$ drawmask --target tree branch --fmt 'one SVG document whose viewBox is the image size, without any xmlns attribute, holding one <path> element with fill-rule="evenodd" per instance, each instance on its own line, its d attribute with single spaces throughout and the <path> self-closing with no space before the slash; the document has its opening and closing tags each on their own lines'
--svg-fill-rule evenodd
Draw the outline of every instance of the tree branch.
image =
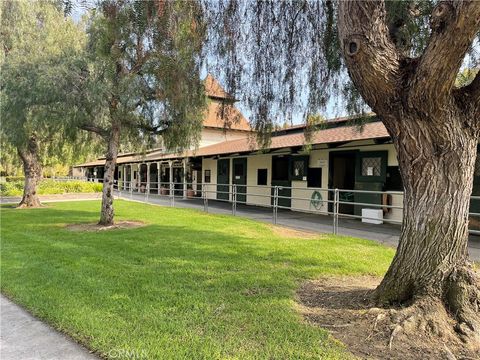
<svg viewBox="0 0 480 360">
<path fill-rule="evenodd" d="M 435 8 L 431 16 L 431 26 L 432 32 L 427 46 L 419 60 L 410 88 L 409 103 L 414 106 L 425 101 L 433 101 L 439 104 L 444 104 L 454 87 L 456 77 L 466 54 L 480 28 L 480 2 L 472 0 L 464 1 L 442 1 Z"/>
<path fill-rule="evenodd" d="M 82 124 L 78 126 L 81 130 L 83 130 L 93 132 L 99 135 L 103 138 L 107 138 L 109 134 L 109 132 L 105 129 L 94 125 L 88 124 Z"/>
<path fill-rule="evenodd" d="M 339 33 L 343 54 L 352 80 L 369 106 L 377 113 L 386 112 L 379 110 L 391 104 L 398 95 L 398 86 L 400 78 L 400 56 L 389 36 L 389 30 L 386 23 L 386 11 L 384 1 L 366 0 L 368 1 L 339 1 Z"/>
</svg>

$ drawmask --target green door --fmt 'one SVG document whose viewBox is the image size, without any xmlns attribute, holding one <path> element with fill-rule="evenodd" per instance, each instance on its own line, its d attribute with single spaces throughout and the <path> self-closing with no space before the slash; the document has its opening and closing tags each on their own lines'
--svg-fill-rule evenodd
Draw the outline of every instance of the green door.
<svg viewBox="0 0 480 360">
<path fill-rule="evenodd" d="M 236 197 L 236 201 L 246 203 L 247 181 L 247 158 L 236 158 L 232 160 L 233 174 L 233 184 L 236 184 L 236 191 L 237 195 Z"/>
<path fill-rule="evenodd" d="M 229 178 L 229 170 L 230 159 L 219 159 L 217 162 L 217 200 L 229 200 L 229 183 L 230 185 Z"/>
<path fill-rule="evenodd" d="M 366 191 L 383 191 L 386 179 L 388 156 L 388 151 L 370 151 L 368 152 L 360 152 L 357 154 L 355 184 L 355 190 Z M 356 192 L 354 195 L 354 203 L 373 204 L 380 205 L 382 200 L 381 194 L 375 193 L 368 193 Z M 370 207 L 367 205 L 355 205 L 355 215 L 362 215 L 362 209 Z M 373 209 L 382 209 L 378 206 L 372 206 Z"/>
<path fill-rule="evenodd" d="M 279 187 L 278 196 L 279 194 L 278 202 L 278 206 L 285 208 L 291 208 L 291 175 L 290 177 L 291 169 L 291 161 L 290 156 L 286 155 L 282 156 L 272 156 L 272 188 L 271 192 L 272 198 L 271 202 L 273 206 L 274 185 Z"/>
</svg>

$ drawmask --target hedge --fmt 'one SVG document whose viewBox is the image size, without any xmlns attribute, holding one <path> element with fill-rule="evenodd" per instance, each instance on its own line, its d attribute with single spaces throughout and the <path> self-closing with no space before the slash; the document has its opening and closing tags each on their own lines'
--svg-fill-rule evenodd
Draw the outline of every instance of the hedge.
<svg viewBox="0 0 480 360">
<path fill-rule="evenodd" d="M 102 192 L 102 184 L 98 183 L 81 181 L 56 181 L 48 179 L 43 179 L 38 188 L 38 194 L 42 195 L 53 194 L 76 193 L 83 193 Z M 0 196 L 18 196 L 23 194 L 24 181 L 11 181 L 0 183 Z"/>
</svg>

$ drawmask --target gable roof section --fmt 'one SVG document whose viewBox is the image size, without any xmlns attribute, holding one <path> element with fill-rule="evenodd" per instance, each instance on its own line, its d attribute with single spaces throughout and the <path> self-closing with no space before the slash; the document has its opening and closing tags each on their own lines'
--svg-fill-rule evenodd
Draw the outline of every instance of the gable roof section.
<svg viewBox="0 0 480 360">
<path fill-rule="evenodd" d="M 203 127 L 215 128 L 219 128 L 229 130 L 252 131 L 250 126 L 247 120 L 243 115 L 233 104 L 229 103 L 222 103 L 215 100 L 211 100 L 208 105 L 203 122 Z"/>
<path fill-rule="evenodd" d="M 220 84 L 212 75 L 208 74 L 204 81 L 205 83 L 205 92 L 208 97 L 226 100 L 235 101 L 234 97 L 225 91 L 223 87 Z"/>
</svg>

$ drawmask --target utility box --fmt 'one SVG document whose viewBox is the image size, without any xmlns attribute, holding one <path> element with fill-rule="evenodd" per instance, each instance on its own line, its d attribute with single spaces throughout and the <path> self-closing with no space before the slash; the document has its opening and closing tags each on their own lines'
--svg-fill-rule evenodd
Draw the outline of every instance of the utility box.
<svg viewBox="0 0 480 360">
<path fill-rule="evenodd" d="M 362 222 L 364 223 L 379 224 L 383 224 L 383 210 L 381 209 L 375 209 L 363 208 L 362 211 Z"/>
</svg>

